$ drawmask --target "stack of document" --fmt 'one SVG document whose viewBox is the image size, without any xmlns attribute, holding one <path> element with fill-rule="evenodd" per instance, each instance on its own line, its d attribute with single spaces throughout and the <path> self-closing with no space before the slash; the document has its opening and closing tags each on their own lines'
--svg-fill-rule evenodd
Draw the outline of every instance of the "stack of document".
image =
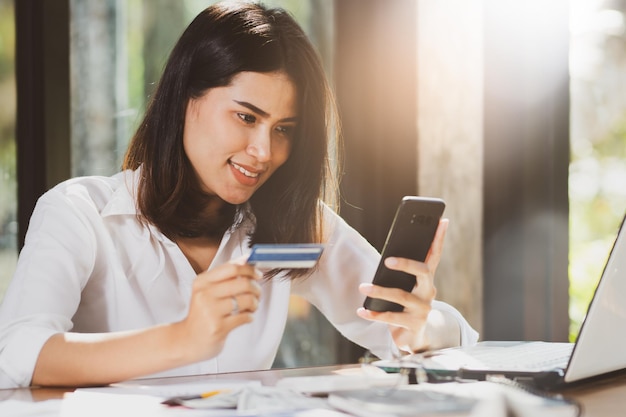
<svg viewBox="0 0 626 417">
<path fill-rule="evenodd" d="M 301 412 L 316 410 L 320 411 L 319 416 L 334 417 L 346 417 L 331 408 L 325 398 L 311 397 L 284 387 L 263 386 L 260 381 L 232 380 L 208 380 L 210 381 L 182 384 L 141 385 L 135 381 L 103 387 L 78 389 L 63 400 L 61 410 L 61 417 L 105 416 L 126 417 L 145 415 L 153 417 L 204 417 L 219 416 L 223 417 L 234 416 L 240 417 L 267 416 L 307 416 Z"/>
<path fill-rule="evenodd" d="M 552 417 L 575 417 L 579 415 L 579 409 L 577 405 L 558 396 L 536 394 L 510 385 L 485 381 L 480 382 L 458 383 L 453 382 L 437 384 L 427 383 L 400 387 L 395 389 L 373 388 L 331 393 L 328 398 L 329 404 L 337 409 L 359 417 L 459 416 L 482 417 L 534 417 L 547 414 Z"/>
</svg>

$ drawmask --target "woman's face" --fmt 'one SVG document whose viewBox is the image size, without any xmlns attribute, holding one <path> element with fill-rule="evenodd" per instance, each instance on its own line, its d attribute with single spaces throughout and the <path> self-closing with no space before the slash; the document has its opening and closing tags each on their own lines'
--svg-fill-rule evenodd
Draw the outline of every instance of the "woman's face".
<svg viewBox="0 0 626 417">
<path fill-rule="evenodd" d="M 183 140 L 184 150 L 204 190 L 232 204 L 245 203 L 253 194 L 289 157 L 298 116 L 296 87 L 284 72 L 259 73 L 253 72 L 241 72 L 234 77 L 228 86 L 210 89 L 200 98 L 190 100 L 186 112 Z"/>
</svg>

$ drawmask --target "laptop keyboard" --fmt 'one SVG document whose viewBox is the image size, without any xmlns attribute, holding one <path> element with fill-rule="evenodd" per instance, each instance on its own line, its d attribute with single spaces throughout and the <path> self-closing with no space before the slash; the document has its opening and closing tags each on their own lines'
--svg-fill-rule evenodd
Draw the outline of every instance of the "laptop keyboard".
<svg viewBox="0 0 626 417">
<path fill-rule="evenodd" d="M 471 356 L 474 361 L 474 367 L 479 362 L 489 369 L 539 371 L 566 367 L 572 352 L 573 344 L 565 343 L 528 342 L 505 347 L 499 346 L 478 346 L 468 349 L 467 353 Z"/>
</svg>

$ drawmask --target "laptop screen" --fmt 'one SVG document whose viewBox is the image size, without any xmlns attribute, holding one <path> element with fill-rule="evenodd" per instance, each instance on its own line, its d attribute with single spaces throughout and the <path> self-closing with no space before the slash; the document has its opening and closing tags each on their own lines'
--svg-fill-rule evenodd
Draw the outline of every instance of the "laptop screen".
<svg viewBox="0 0 626 417">
<path fill-rule="evenodd" d="M 565 382 L 571 382 L 609 372 L 626 368 L 626 301 L 626 233 L 625 218 L 622 223 L 599 282 L 582 325 L 575 347 L 565 374 Z"/>
</svg>

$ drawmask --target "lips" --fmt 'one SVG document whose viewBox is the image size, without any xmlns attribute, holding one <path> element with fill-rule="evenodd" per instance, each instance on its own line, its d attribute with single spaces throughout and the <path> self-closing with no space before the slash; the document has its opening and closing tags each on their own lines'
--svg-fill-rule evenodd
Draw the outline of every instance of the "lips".
<svg viewBox="0 0 626 417">
<path fill-rule="evenodd" d="M 252 178 L 256 178 L 259 176 L 259 172 L 253 172 L 236 163 L 232 161 L 229 161 L 230 165 L 242 174 L 247 177 Z"/>
<path fill-rule="evenodd" d="M 256 169 L 250 166 L 241 165 L 229 160 L 228 162 L 230 167 L 233 178 L 241 185 L 245 187 L 251 187 L 256 188 L 260 183 L 262 177 L 261 175 L 266 169 Z"/>
</svg>

